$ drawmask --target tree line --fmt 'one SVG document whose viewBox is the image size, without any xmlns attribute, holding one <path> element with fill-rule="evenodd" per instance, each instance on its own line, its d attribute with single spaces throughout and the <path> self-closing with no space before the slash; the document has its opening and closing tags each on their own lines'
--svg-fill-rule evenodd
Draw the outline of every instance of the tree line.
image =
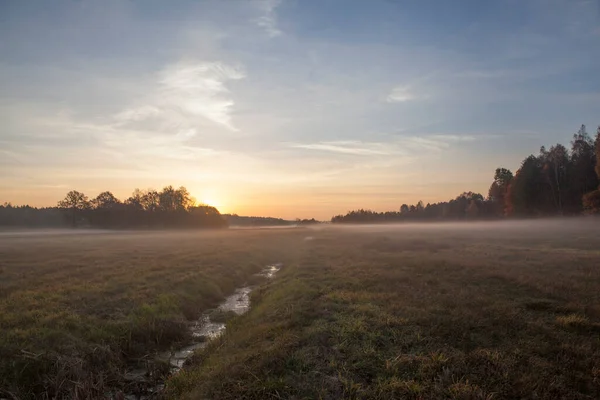
<svg viewBox="0 0 600 400">
<path fill-rule="evenodd" d="M 588 214 L 600 214 L 600 191 L 598 187 L 600 180 L 600 126 L 597 131 L 594 141 L 587 132 L 584 124 L 573 136 L 570 150 L 561 144 L 552 145 L 549 149 L 542 146 L 538 155 L 530 155 L 523 160 L 519 168 L 514 174 L 508 168 L 497 168 L 486 198 L 480 193 L 466 192 L 449 201 L 425 205 L 420 201 L 414 205 L 403 204 L 398 211 L 378 212 L 362 209 L 335 216 L 330 220 L 334 223 L 364 223 L 439 220 L 463 220 L 553 216 Z"/>
<path fill-rule="evenodd" d="M 292 225 L 293 221 L 286 220 L 279 218 L 270 217 L 248 216 L 240 216 L 236 214 L 224 214 L 223 216 L 227 222 L 229 226 L 234 227 L 249 227 L 272 226 L 287 226 Z"/>
<path fill-rule="evenodd" d="M 109 191 L 103 192 L 91 200 L 85 194 L 75 190 L 68 192 L 63 200 L 59 201 L 56 207 L 42 208 L 35 208 L 27 206 L 14 207 L 10 204 L 0 205 L 0 225 L 7 226 L 48 227 L 89 227 L 122 229 L 135 228 L 201 228 L 205 227 L 218 228 L 227 226 L 227 222 L 215 207 L 204 205 L 197 205 L 184 186 L 176 189 L 172 186 L 168 186 L 159 191 L 151 189 L 145 190 L 136 189 L 129 198 L 123 201 L 119 200 Z"/>
<path fill-rule="evenodd" d="M 303 219 L 297 218 L 294 220 L 287 220 L 280 218 L 252 216 L 240 216 L 236 214 L 222 214 L 230 227 L 252 227 L 275 226 L 293 226 L 319 224 L 320 222 L 313 218 L 309 219 Z"/>
</svg>

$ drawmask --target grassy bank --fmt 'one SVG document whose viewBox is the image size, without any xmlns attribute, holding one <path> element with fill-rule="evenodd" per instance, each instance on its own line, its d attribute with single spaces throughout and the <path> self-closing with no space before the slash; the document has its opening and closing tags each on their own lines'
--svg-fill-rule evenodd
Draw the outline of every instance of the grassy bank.
<svg viewBox="0 0 600 400">
<path fill-rule="evenodd" d="M 217 303 L 269 263 L 289 261 L 305 233 L 299 231 L 279 232 L 261 231 L 106 233 L 48 233 L 38 235 L 20 232 L 14 235 L 6 234 L 0 239 L 0 397 L 37 398 L 71 397 L 97 398 L 126 385 L 123 375 L 128 361 L 141 359 L 159 349 L 167 349 L 176 343 L 188 341 L 186 324 Z"/>
<path fill-rule="evenodd" d="M 408 398 L 499 399 L 527 398 L 554 399 L 590 399 L 600 397 L 600 238 L 598 229 L 590 224 L 552 222 L 512 225 L 507 223 L 427 227 L 371 227 L 352 229 L 327 229 L 315 232 L 298 256 L 279 273 L 271 285 L 255 292 L 251 312 L 229 323 L 226 335 L 195 356 L 192 366 L 168 381 L 168 395 L 172 398 L 266 399 Z"/>
</svg>

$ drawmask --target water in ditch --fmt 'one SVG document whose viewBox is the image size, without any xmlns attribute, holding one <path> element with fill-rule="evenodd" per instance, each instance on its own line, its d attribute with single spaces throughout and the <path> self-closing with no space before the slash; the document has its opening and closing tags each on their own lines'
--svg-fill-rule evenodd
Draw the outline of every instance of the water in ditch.
<svg viewBox="0 0 600 400">
<path fill-rule="evenodd" d="M 193 342 L 176 349 L 160 353 L 155 358 L 156 360 L 170 363 L 171 374 L 177 373 L 183 366 L 186 360 L 194 354 L 194 352 L 207 346 L 208 342 L 218 337 L 224 333 L 226 329 L 226 322 L 220 322 L 212 321 L 208 312 L 206 312 L 197 320 L 190 327 Z M 161 392 L 164 387 L 163 382 L 152 386 L 148 384 L 148 368 L 139 368 L 130 370 L 126 377 L 128 381 L 134 383 L 133 387 L 139 387 L 135 392 L 124 396 L 124 399 L 130 400 L 139 399 L 151 399 Z M 250 307 L 250 294 L 255 287 L 253 286 L 243 286 L 235 290 L 233 294 L 227 297 L 219 305 L 217 310 L 224 313 L 232 312 L 238 315 L 242 315 L 248 311 Z M 258 274 L 268 279 L 272 278 L 281 268 L 281 264 L 274 264 L 268 266 Z M 137 381 L 138 385 L 134 385 Z"/>
</svg>

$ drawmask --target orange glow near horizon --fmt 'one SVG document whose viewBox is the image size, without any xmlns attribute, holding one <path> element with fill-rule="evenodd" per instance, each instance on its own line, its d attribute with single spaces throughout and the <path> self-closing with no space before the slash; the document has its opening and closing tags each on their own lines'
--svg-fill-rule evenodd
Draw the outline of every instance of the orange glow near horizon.
<svg viewBox="0 0 600 400">
<path fill-rule="evenodd" d="M 328 220 L 333 216 L 346 213 L 347 211 L 361 208 L 379 211 L 397 211 L 402 203 L 415 204 L 420 200 L 427 202 L 445 201 L 455 197 L 463 191 L 462 187 L 455 185 L 444 185 L 443 187 L 417 191 L 407 194 L 400 190 L 396 193 L 381 193 L 381 189 L 344 188 L 336 191 L 329 188 L 313 188 L 309 190 L 300 187 L 294 188 L 253 187 L 237 188 L 237 190 L 213 187 L 203 189 L 188 187 L 191 196 L 196 199 L 196 204 L 207 204 L 215 207 L 223 214 L 235 214 L 247 216 L 258 216 L 282 218 L 292 220 L 296 218 L 315 218 L 321 220 Z M 2 192 L 1 203 L 10 202 L 14 205 L 30 205 L 36 207 L 55 206 L 71 188 L 55 187 L 36 191 L 17 189 Z M 101 189 L 74 184 L 73 189 L 78 190 L 93 198 L 102 191 L 111 189 Z M 129 197 L 133 189 L 129 188 L 115 188 L 112 192 L 121 201 Z M 472 186 L 484 193 L 487 182 Z M 146 185 L 150 187 L 160 188 L 166 185 Z"/>
</svg>

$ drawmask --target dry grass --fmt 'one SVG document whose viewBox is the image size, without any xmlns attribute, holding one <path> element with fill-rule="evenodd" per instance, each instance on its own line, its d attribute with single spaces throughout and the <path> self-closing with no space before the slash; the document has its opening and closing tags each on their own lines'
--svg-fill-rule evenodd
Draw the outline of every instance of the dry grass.
<svg viewBox="0 0 600 400">
<path fill-rule="evenodd" d="M 21 398 L 62 397 L 98 398 L 108 390 L 123 386 L 122 374 L 127 362 L 187 339 L 186 321 L 197 318 L 201 312 L 212 307 L 268 264 L 287 260 L 295 251 L 286 244 L 301 241 L 302 231 L 288 232 L 286 238 L 274 231 L 233 231 L 225 232 L 116 233 L 32 235 L 3 235 L 0 240 L 0 396 L 13 394 Z"/>
<path fill-rule="evenodd" d="M 117 373 L 127 360 L 183 340 L 182 323 L 210 308 L 268 263 L 283 262 L 284 267 L 271 282 L 252 293 L 253 307 L 248 314 L 228 320 L 227 334 L 193 357 L 192 365 L 168 381 L 166 396 L 173 398 L 388 399 L 402 398 L 425 399 L 587 399 L 600 398 L 600 227 L 576 220 L 549 223 L 393 226 L 196 233 L 119 233 L 84 236 L 59 236 L 48 238 L 1 238 L 0 247 L 0 390 L 23 397 L 63 395 L 82 398 L 102 398 L 108 388 L 122 385 Z"/>
<path fill-rule="evenodd" d="M 513 226 L 509 224 L 435 227 L 371 227 L 352 229 L 327 229 L 318 231 L 292 264 L 288 265 L 269 286 L 255 293 L 253 309 L 248 314 L 230 322 L 227 334 L 194 358 L 196 364 L 168 381 L 168 394 L 173 398 L 387 399 L 405 398 L 474 399 L 591 399 L 600 397 L 600 324 L 600 237 L 596 226 L 558 223 Z"/>
</svg>

